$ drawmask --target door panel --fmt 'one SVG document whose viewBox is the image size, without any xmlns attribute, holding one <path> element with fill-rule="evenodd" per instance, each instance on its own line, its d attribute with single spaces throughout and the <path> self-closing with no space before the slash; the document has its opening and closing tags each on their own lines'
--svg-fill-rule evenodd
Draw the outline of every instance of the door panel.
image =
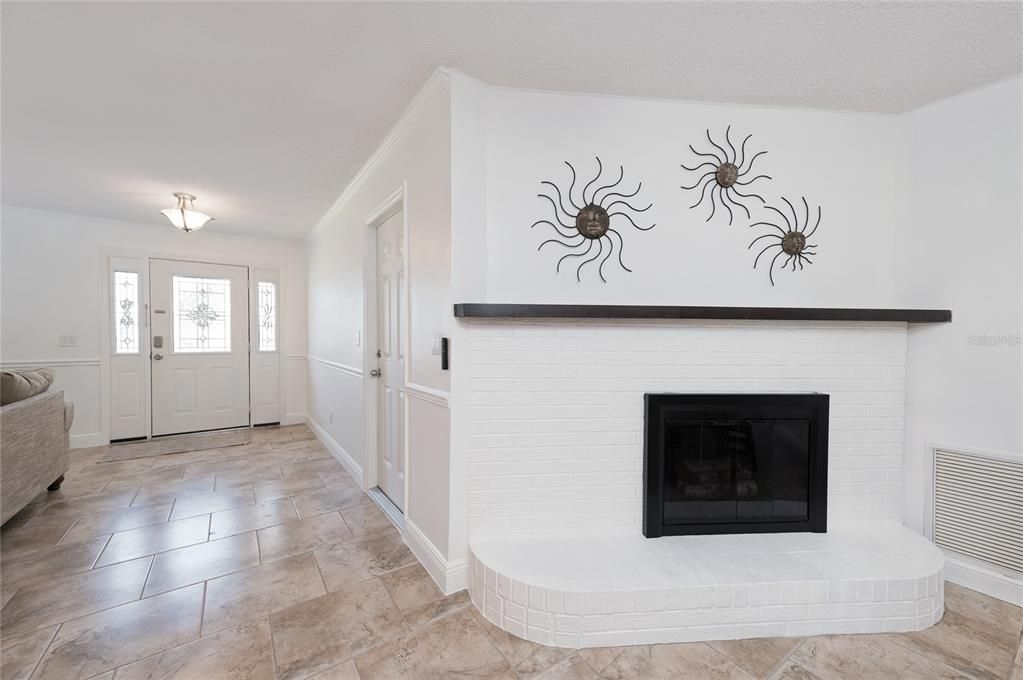
<svg viewBox="0 0 1023 680">
<path fill-rule="evenodd" d="M 402 344 L 405 304 L 402 290 L 404 277 L 403 266 L 403 213 L 399 212 L 377 228 L 377 334 L 380 377 L 378 387 L 378 486 L 401 511 L 404 507 L 404 445 L 405 369 Z"/>
<path fill-rule="evenodd" d="M 244 267 L 155 259 L 150 263 L 150 283 L 152 306 L 151 338 L 153 434 L 159 435 L 243 426 L 249 425 L 249 407 L 248 270 Z"/>
</svg>

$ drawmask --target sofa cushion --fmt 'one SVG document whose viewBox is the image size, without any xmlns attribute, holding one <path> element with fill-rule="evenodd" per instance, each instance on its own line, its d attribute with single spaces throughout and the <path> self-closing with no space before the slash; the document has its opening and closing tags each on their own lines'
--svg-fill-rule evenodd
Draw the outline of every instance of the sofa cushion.
<svg viewBox="0 0 1023 680">
<path fill-rule="evenodd" d="M 41 369 L 14 371 L 0 371 L 0 405 L 5 405 L 26 399 L 47 391 L 54 380 L 54 370 L 46 368 Z"/>
</svg>

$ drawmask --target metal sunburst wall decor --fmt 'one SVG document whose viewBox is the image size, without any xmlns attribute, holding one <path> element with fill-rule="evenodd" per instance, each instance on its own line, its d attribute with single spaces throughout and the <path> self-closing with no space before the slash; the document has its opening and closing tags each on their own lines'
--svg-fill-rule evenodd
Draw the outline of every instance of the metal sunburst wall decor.
<svg viewBox="0 0 1023 680">
<path fill-rule="evenodd" d="M 700 190 L 700 197 L 689 209 L 696 208 L 709 198 L 711 209 L 706 221 L 710 221 L 714 216 L 719 201 L 728 212 L 730 226 L 734 218 L 732 206 L 740 207 L 746 214 L 748 220 L 752 218 L 746 202 L 757 198 L 762 204 L 767 202 L 760 196 L 752 191 L 746 195 L 738 188 L 748 186 L 761 179 L 771 180 L 770 176 L 764 174 L 758 175 L 744 181 L 739 181 L 750 176 L 756 158 L 768 152 L 761 151 L 747 157 L 746 146 L 753 134 L 747 135 L 737 151 L 730 138 L 730 125 L 725 132 L 725 143 L 721 146 L 712 138 L 708 128 L 706 135 L 710 146 L 703 151 L 698 151 L 690 144 L 689 148 L 696 156 L 708 159 L 692 168 L 682 164 L 682 168 L 691 172 L 699 172 L 706 169 L 703 175 L 691 186 L 681 186 L 686 190 Z M 718 201 L 715 201 L 715 191 L 718 195 Z"/>
<path fill-rule="evenodd" d="M 778 224 L 779 220 L 772 217 L 772 221 L 765 221 L 753 223 L 750 228 L 763 225 L 777 230 L 759 236 L 751 241 L 747 249 L 751 249 L 758 242 L 768 238 L 768 245 L 757 254 L 753 266 L 755 270 L 762 255 L 774 248 L 779 248 L 768 265 L 770 284 L 774 287 L 773 270 L 779 257 L 783 255 L 787 256 L 778 269 L 783 270 L 791 263 L 791 271 L 796 271 L 797 263 L 801 271 L 805 265 L 814 263 L 808 256 L 815 256 L 817 244 L 808 242 L 819 226 L 821 219 L 821 207 L 817 207 L 816 220 L 813 227 L 808 231 L 811 211 L 805 197 L 802 200 L 804 211 L 802 224 L 795 208 L 789 200 L 782 197 L 792 214 L 792 222 L 790 222 L 786 213 L 776 207 L 769 205 L 764 206 L 778 215 L 785 224 L 784 228 Z"/>
<path fill-rule="evenodd" d="M 624 271 L 631 272 L 622 259 L 624 239 L 619 229 L 627 224 L 639 231 L 648 231 L 657 225 L 641 226 L 636 221 L 653 206 L 636 207 L 628 201 L 638 195 L 642 187 L 641 181 L 632 193 L 623 193 L 626 189 L 620 188 L 624 177 L 624 169 L 621 165 L 617 180 L 602 179 L 603 169 L 601 161 L 597 156 L 597 170 L 593 178 L 582 187 L 581 195 L 576 199 L 577 172 L 569 162 L 565 162 L 571 172 L 571 182 L 564 195 L 554 182 L 544 180 L 540 183 L 556 194 L 558 200 L 544 192 L 537 195 L 549 201 L 553 209 L 553 220 L 547 219 L 538 220 L 530 228 L 543 224 L 552 227 L 558 235 L 541 243 L 538 247 L 538 251 L 548 244 L 555 244 L 570 250 L 557 261 L 556 273 L 567 260 L 579 260 L 575 276 L 580 283 L 583 267 L 600 259 L 595 271 L 602 282 L 607 282 L 602 270 L 613 254 Z M 591 255 L 594 245 L 598 247 L 597 253 Z"/>
</svg>

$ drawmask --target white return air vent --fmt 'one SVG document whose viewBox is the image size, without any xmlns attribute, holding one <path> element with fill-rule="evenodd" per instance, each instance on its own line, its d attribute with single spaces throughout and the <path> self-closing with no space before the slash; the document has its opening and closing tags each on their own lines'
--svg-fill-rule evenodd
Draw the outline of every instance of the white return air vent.
<svg viewBox="0 0 1023 680">
<path fill-rule="evenodd" d="M 984 562 L 1000 570 L 1009 570 L 1023 576 L 1023 461 L 977 453 L 935 448 L 934 453 L 934 482 L 933 537 L 935 544 L 948 551 Z"/>
</svg>

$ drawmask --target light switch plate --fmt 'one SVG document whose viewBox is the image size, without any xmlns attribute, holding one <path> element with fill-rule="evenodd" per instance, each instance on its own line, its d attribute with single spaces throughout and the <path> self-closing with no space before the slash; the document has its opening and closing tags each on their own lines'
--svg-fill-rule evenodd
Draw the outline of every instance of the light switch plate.
<svg viewBox="0 0 1023 680">
<path fill-rule="evenodd" d="M 58 336 L 58 347 L 68 347 L 70 348 L 78 346 L 78 338 L 76 335 L 66 334 L 62 334 Z"/>
<path fill-rule="evenodd" d="M 355 346 L 357 347 L 361 347 L 362 342 L 361 331 L 356 331 L 355 336 Z"/>
<path fill-rule="evenodd" d="M 436 356 L 440 356 L 442 352 L 442 336 L 439 334 L 434 334 L 432 341 L 431 353 Z"/>
</svg>

